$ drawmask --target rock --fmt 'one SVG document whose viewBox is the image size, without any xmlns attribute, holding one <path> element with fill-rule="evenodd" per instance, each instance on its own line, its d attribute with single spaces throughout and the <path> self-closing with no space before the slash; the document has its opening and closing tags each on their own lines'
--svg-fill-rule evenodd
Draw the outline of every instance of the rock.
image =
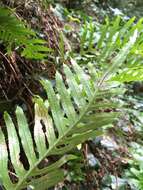
<svg viewBox="0 0 143 190">
<path fill-rule="evenodd" d="M 90 167 L 99 168 L 100 167 L 100 163 L 98 159 L 91 153 L 90 152 L 87 156 L 88 163 Z"/>
<path fill-rule="evenodd" d="M 115 150 L 119 148 L 119 147 L 113 138 L 112 138 L 108 136 L 104 136 L 102 140 L 101 141 L 101 145 L 109 150 Z"/>
<path fill-rule="evenodd" d="M 116 189 L 121 190 L 125 190 L 126 189 L 127 181 L 124 179 L 117 177 L 116 177 L 112 175 L 105 175 L 102 181 L 103 185 L 104 186 L 105 186 L 104 190 L 110 188 L 108 187 L 112 187 L 112 190 L 118 190 Z"/>
<path fill-rule="evenodd" d="M 112 176 L 111 175 L 112 182 L 111 186 L 113 190 L 117 190 L 115 189 L 121 190 L 126 189 L 127 181 L 124 179 L 118 177 Z"/>
</svg>

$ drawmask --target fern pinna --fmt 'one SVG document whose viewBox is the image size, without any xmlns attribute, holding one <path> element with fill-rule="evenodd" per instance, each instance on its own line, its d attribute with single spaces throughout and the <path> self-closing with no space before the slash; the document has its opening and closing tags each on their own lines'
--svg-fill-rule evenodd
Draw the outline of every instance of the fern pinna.
<svg viewBox="0 0 143 190">
<path fill-rule="evenodd" d="M 75 159 L 75 156 L 70 154 L 69 151 L 76 147 L 79 144 L 90 138 L 92 138 L 102 134 L 102 127 L 113 122 L 120 114 L 115 108 L 119 106 L 111 101 L 110 102 L 110 97 L 116 96 L 119 92 L 115 89 L 110 87 L 110 81 L 119 66 L 121 66 L 128 58 L 128 56 L 134 53 L 133 48 L 138 42 L 140 31 L 140 26 L 138 23 L 132 27 L 133 20 L 128 21 L 125 25 L 125 29 L 120 27 L 119 17 L 111 26 L 103 26 L 100 32 L 101 37 L 98 42 L 99 54 L 103 56 L 96 59 L 99 61 L 106 62 L 106 58 L 110 58 L 112 63 L 106 71 L 102 73 L 102 77 L 100 73 L 100 78 L 96 78 L 97 72 L 93 64 L 88 69 L 88 71 L 82 68 L 73 60 L 71 66 L 64 65 L 64 70 L 66 81 L 64 81 L 60 73 L 57 72 L 56 77 L 56 84 L 54 88 L 49 80 L 41 80 L 41 83 L 46 91 L 48 100 L 44 101 L 39 97 L 35 97 L 35 112 L 34 127 L 32 131 L 29 128 L 28 122 L 22 108 L 17 107 L 16 112 L 16 122 L 14 122 L 9 114 L 5 111 L 4 118 L 7 133 L 0 129 L 0 178 L 4 188 L 7 190 L 20 190 L 27 187 L 30 187 L 36 190 L 44 190 L 64 179 L 64 170 L 62 167 L 68 160 Z M 38 167 L 42 160 L 50 156 L 57 156 L 58 160 L 42 168 Z M 24 152 L 29 167 L 27 168 L 20 158 L 21 153 Z M 109 107 L 111 111 L 105 111 Z M 105 29 L 108 34 L 105 36 Z M 11 162 L 11 166 L 7 164 Z M 115 55 L 113 58 L 113 51 Z"/>
</svg>

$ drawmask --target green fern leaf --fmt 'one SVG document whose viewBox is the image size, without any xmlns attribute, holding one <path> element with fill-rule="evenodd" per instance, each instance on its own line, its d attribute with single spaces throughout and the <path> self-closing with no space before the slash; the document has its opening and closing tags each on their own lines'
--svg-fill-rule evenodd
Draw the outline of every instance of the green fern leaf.
<svg viewBox="0 0 143 190">
<path fill-rule="evenodd" d="M 1 41 L 7 45 L 7 49 L 11 49 L 11 46 L 14 45 L 16 47 L 20 46 L 20 49 L 22 49 L 22 56 L 25 56 L 26 58 L 35 59 L 43 59 L 47 57 L 47 53 L 50 51 L 51 53 L 51 49 L 50 49 L 45 46 L 46 42 L 46 41 L 39 39 L 36 37 L 36 33 L 29 28 L 24 26 L 23 22 L 17 19 L 16 16 L 14 16 L 13 12 L 8 9 L 0 7 L 0 39 L 3 40 Z"/>
<path fill-rule="evenodd" d="M 123 24 L 123 21 L 118 16 L 112 24 L 110 24 L 108 19 L 106 20 L 106 24 L 102 26 L 101 30 L 102 34 L 96 46 L 100 48 L 98 51 L 99 56 L 97 57 L 97 61 L 101 64 L 102 62 L 102 67 L 106 69 L 105 76 L 104 74 L 103 79 L 105 78 L 109 80 L 110 81 L 127 82 L 134 81 L 142 81 L 143 76 L 142 75 L 142 55 L 143 55 L 142 51 L 143 23 L 143 19 L 141 19 L 135 24 L 134 25 L 135 17 L 131 18 L 127 23 Z M 122 51 L 122 55 L 121 52 L 119 55 L 118 51 Z M 114 73 L 116 69 L 118 73 Z M 117 68 L 121 68 L 120 67 L 122 68 L 117 70 Z M 131 45 L 133 47 L 130 49 Z M 123 60 L 120 59 L 122 58 Z M 109 78 L 107 77 L 110 76 Z"/>
<path fill-rule="evenodd" d="M 9 178 L 8 173 L 7 167 L 8 155 L 6 148 L 1 149 L 0 160 L 0 170 L 3 169 L 2 179 L 4 187 L 9 190 L 18 190 L 30 185 L 35 186 L 36 189 L 42 185 L 42 181 L 45 185 L 49 184 L 53 184 L 54 181 L 57 182 L 57 175 L 62 176 L 59 169 L 63 163 L 62 158 L 51 166 L 51 170 L 48 168 L 38 169 L 39 164 L 46 156 L 55 155 L 62 155 L 68 152 L 72 149 L 77 145 L 83 142 L 88 139 L 102 134 L 101 126 L 107 125 L 111 123 L 118 117 L 119 113 L 115 112 L 107 113 L 102 112 L 98 113 L 92 110 L 97 110 L 98 102 L 95 100 L 101 96 L 97 93 L 98 91 L 97 87 L 91 88 L 90 84 L 90 80 L 88 81 L 83 80 L 85 75 L 85 74 L 78 65 L 74 62 L 73 66 L 75 70 L 75 75 L 74 73 L 70 74 L 70 75 L 76 79 L 74 81 L 78 87 L 78 93 L 74 89 L 74 94 L 73 98 L 77 100 L 80 93 L 82 98 L 83 90 L 86 102 L 79 101 L 79 107 L 78 114 L 75 110 L 74 105 L 71 99 L 72 97 L 72 90 L 68 91 L 62 79 L 61 75 L 57 72 L 56 79 L 56 84 L 58 95 L 55 92 L 50 82 L 48 81 L 41 81 L 43 85 L 46 90 L 48 97 L 48 104 L 46 100 L 45 104 L 40 98 L 36 99 L 35 110 L 35 114 L 34 137 L 34 141 L 36 145 L 36 152 L 38 152 L 38 156 L 36 156 L 33 142 L 32 138 L 25 115 L 20 107 L 17 108 L 16 113 L 18 128 L 17 130 L 10 116 L 5 112 L 5 120 L 7 128 L 8 138 L 8 144 L 10 152 L 10 156 L 12 164 L 15 170 L 15 174 L 19 180 L 17 184 L 12 184 Z M 25 170 L 20 160 L 19 156 L 21 151 L 20 148 L 20 141 L 24 151 L 28 160 L 29 166 L 29 171 Z M 69 80 L 66 81 L 71 85 L 71 79 L 69 75 L 70 70 L 66 65 L 64 70 L 66 75 Z M 0 134 L 3 138 L 1 138 L 1 146 L 4 146 L 5 142 L 2 130 Z M 82 86 L 80 91 L 79 85 L 76 80 L 77 76 Z M 52 114 L 52 119 L 48 112 L 48 107 L 50 106 Z M 68 161 L 69 159 L 73 159 L 73 157 L 67 156 L 64 161 Z M 105 106 L 100 104 L 100 109 L 104 109 Z M 42 121 L 45 127 L 45 133 L 43 130 L 43 126 L 41 122 Z M 48 141 L 48 147 L 47 147 L 45 139 L 49 140 Z M 42 175 L 41 178 L 37 176 Z M 94 109 L 93 105 L 96 105 Z M 53 176 L 51 180 L 50 176 Z M 61 177 L 58 179 L 61 180 Z M 63 108 L 62 110 L 61 105 Z M 45 182 L 43 181 L 48 180 Z"/>
<path fill-rule="evenodd" d="M 97 87 L 90 87 L 90 81 L 84 81 L 85 74 L 79 66 L 74 61 L 73 66 L 75 71 L 75 75 L 67 66 L 64 66 L 65 73 L 68 79 L 67 82 L 71 88 L 71 91 L 68 91 L 60 74 L 56 73 L 56 85 L 58 97 L 49 81 L 41 81 L 47 93 L 48 99 L 45 103 L 39 98 L 35 100 L 35 122 L 33 134 L 34 140 L 28 127 L 28 123 L 22 109 L 19 106 L 16 111 L 17 124 L 18 126 L 17 130 L 10 116 L 5 112 L 5 122 L 7 127 L 8 139 L 8 146 L 9 146 L 11 162 L 15 170 L 15 174 L 19 180 L 17 184 L 12 184 L 9 178 L 7 167 L 8 155 L 5 145 L 4 135 L 2 131 L 0 131 L 1 139 L 1 146 L 4 146 L 5 148 L 1 149 L 0 162 L 1 162 L 0 171 L 4 166 L 2 178 L 4 187 L 9 190 L 18 190 L 30 185 L 35 186 L 36 189 L 41 186 L 43 181 L 46 180 L 45 185 L 52 184 L 58 180 L 57 176 L 59 173 L 59 180 L 61 180 L 61 170 L 58 169 L 66 162 L 75 157 L 68 155 L 60 159 L 55 163 L 47 168 L 39 169 L 38 168 L 39 163 L 47 156 L 54 155 L 62 155 L 68 152 L 77 145 L 92 137 L 94 137 L 102 134 L 101 126 L 112 123 L 119 114 L 118 112 L 100 113 L 96 113 L 92 110 L 97 110 L 97 106 L 96 95 L 98 94 L 97 98 L 99 98 L 98 90 Z M 26 170 L 20 160 L 19 156 L 21 151 L 20 146 L 20 141 L 29 163 L 29 171 Z M 71 98 L 77 100 L 81 94 L 81 98 L 84 90 L 85 101 L 79 101 L 78 113 L 76 112 Z M 82 86 L 81 91 L 77 82 L 77 76 Z M 48 114 L 48 109 L 49 105 L 51 109 L 52 117 Z M 78 86 L 78 93 L 74 88 L 74 86 Z M 43 131 L 43 126 L 41 122 L 42 121 L 45 127 L 45 131 Z M 48 140 L 48 147 L 47 147 L 45 138 Z M 33 140 L 37 146 L 34 148 Z M 71 83 L 73 77 L 74 84 Z M 34 149 L 39 155 L 37 156 Z M 100 102 L 100 110 L 102 106 Z M 5 161 L 3 165 L 3 157 Z M 40 174 L 42 176 L 37 179 Z M 95 108 L 92 107 L 96 104 Z M 74 94 L 70 93 L 74 91 Z"/>
</svg>

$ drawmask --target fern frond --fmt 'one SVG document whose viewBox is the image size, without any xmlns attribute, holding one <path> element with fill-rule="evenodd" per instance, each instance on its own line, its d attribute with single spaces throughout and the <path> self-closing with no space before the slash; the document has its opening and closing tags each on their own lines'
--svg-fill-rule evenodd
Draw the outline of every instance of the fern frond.
<svg viewBox="0 0 143 190">
<path fill-rule="evenodd" d="M 97 87 L 90 87 L 90 80 L 88 81 L 83 80 L 85 74 L 78 65 L 74 62 L 75 75 L 66 65 L 64 70 L 67 77 L 67 82 L 72 90 L 69 92 L 66 87 L 60 74 L 56 73 L 56 81 L 57 93 L 53 90 L 52 84 L 48 81 L 41 81 L 48 95 L 48 99 L 45 103 L 41 98 L 36 99 L 35 108 L 34 140 L 36 145 L 36 152 L 38 152 L 38 156 L 36 156 L 32 138 L 25 115 L 20 107 L 17 108 L 16 115 L 18 127 L 18 131 L 16 131 L 16 127 L 11 118 L 6 112 L 5 115 L 5 120 L 7 128 L 8 138 L 8 143 L 11 161 L 15 170 L 15 174 L 19 180 L 17 184 L 12 184 L 8 176 L 7 166 L 2 163 L 4 157 L 8 162 L 8 154 L 5 148 L 1 148 L 0 163 L 0 169 L 4 167 L 3 171 L 6 175 L 2 175 L 2 180 L 6 189 L 11 190 L 15 189 L 16 190 L 21 189 L 29 185 L 31 185 L 38 189 L 38 187 L 45 189 L 42 183 L 45 183 L 51 185 L 53 180 L 62 180 L 61 176 L 63 176 L 62 170 L 59 170 L 62 164 L 75 157 L 68 155 L 47 168 L 39 169 L 38 168 L 39 163 L 47 156 L 54 155 L 62 155 L 68 152 L 77 145 L 92 137 L 102 134 L 102 126 L 112 123 L 119 114 L 120 113 L 114 112 L 108 113 L 104 112 L 96 113 L 98 103 L 95 98 L 102 98 L 97 92 Z M 20 140 L 24 151 L 28 160 L 30 167 L 28 171 L 25 170 L 19 158 L 20 151 Z M 83 95 L 85 101 L 79 101 L 78 112 L 80 113 L 77 113 L 74 107 L 74 103 L 70 98 L 77 99 L 80 94 L 80 100 Z M 5 144 L 4 136 L 1 130 L 0 135 L 2 136 L 1 141 L 2 139 L 1 145 Z M 76 80 L 77 76 L 82 86 L 81 91 Z M 75 81 L 70 81 L 69 72 L 75 78 Z M 49 105 L 51 109 L 52 119 L 48 112 Z M 74 90 L 74 86 L 78 85 L 78 91 Z M 100 105 L 100 110 L 104 110 L 104 106 Z M 71 86 L 71 82 L 75 82 L 76 85 Z M 48 148 L 46 144 L 46 138 L 48 141 Z M 43 124 L 45 127 L 45 133 L 43 130 Z M 74 95 L 70 93 L 74 91 Z M 41 178 L 37 176 L 42 175 Z M 18 135 L 20 137 L 19 141 Z M 95 108 L 92 106 L 95 105 Z"/>
<path fill-rule="evenodd" d="M 97 59 L 99 63 L 102 63 L 102 67 L 106 69 L 106 73 L 103 78 L 110 75 L 109 80 L 112 81 L 117 81 L 123 83 L 123 82 L 138 81 L 142 81 L 143 79 L 142 70 L 143 72 L 142 61 L 142 57 L 143 53 L 142 49 L 143 25 L 143 18 L 140 19 L 136 24 L 134 23 L 135 19 L 135 17 L 131 18 L 127 23 L 123 24 L 123 22 L 120 17 L 117 17 L 114 22 L 110 24 L 108 19 L 107 18 L 106 24 L 102 26 L 101 31 L 102 33 L 97 45 L 99 49 L 99 55 Z M 121 61 L 121 66 L 120 63 L 120 57 L 118 62 L 117 58 L 118 60 L 118 55 L 121 56 L 117 53 L 122 49 L 122 52 L 126 58 L 124 62 Z M 127 48 L 132 44 L 128 44 L 130 43 L 134 44 L 130 50 Z M 117 67 L 121 69 L 117 70 Z M 116 69 L 117 73 L 113 71 L 115 71 Z M 123 55 L 121 55 L 123 59 Z M 108 68 L 109 65 L 109 70 Z M 122 66 L 121 68 L 119 67 Z"/>
<path fill-rule="evenodd" d="M 45 46 L 46 42 L 43 40 L 41 40 L 36 37 L 36 33 L 29 28 L 24 26 L 23 22 L 17 19 L 13 12 L 8 9 L 0 7 L 0 41 L 1 39 L 3 43 L 6 43 L 8 48 L 12 46 L 12 45 L 24 47 L 22 53 L 22 55 L 26 57 L 26 58 L 35 59 L 44 59 L 46 56 L 47 58 L 47 53 L 51 50 Z"/>
</svg>

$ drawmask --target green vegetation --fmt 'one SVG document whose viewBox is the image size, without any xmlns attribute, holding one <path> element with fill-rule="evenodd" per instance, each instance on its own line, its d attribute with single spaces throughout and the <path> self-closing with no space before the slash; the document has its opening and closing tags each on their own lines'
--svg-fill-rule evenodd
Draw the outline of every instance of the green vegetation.
<svg viewBox="0 0 143 190">
<path fill-rule="evenodd" d="M 18 47 L 19 45 L 19 50 L 21 47 L 22 51 L 21 54 L 27 58 L 34 59 L 43 59 L 48 56 L 45 54 L 51 50 L 46 47 L 44 47 L 45 41 L 41 39 L 36 38 L 36 33 L 29 28 L 26 28 L 22 22 L 23 21 L 18 20 L 12 11 L 9 10 L 5 8 L 0 8 L 0 38 L 5 45 L 8 50 L 11 50 L 12 46 Z M 23 49 L 22 47 L 23 45 Z"/>
<path fill-rule="evenodd" d="M 37 1 L 31 6 L 30 2 L 13 2 L 8 1 L 1 3 L 0 12 L 0 87 L 0 122 L 1 126 L 0 131 L 0 185 L 5 190 L 20 190 L 24 189 L 45 190 L 49 188 L 66 189 L 94 189 L 143 190 L 143 166 L 142 161 L 143 155 L 142 150 L 143 140 L 142 136 L 143 114 L 142 102 L 143 84 L 142 86 L 143 72 L 142 60 L 143 52 L 143 18 L 137 19 L 134 17 L 126 19 L 124 14 L 110 18 L 109 11 L 109 6 L 105 9 L 107 2 L 101 1 L 79 1 L 75 2 L 65 1 L 58 3 L 55 1 Z M 105 18 L 99 18 L 92 13 L 88 15 L 88 10 L 85 8 L 88 3 L 98 10 L 101 6 L 101 12 L 103 11 Z"/>
</svg>

